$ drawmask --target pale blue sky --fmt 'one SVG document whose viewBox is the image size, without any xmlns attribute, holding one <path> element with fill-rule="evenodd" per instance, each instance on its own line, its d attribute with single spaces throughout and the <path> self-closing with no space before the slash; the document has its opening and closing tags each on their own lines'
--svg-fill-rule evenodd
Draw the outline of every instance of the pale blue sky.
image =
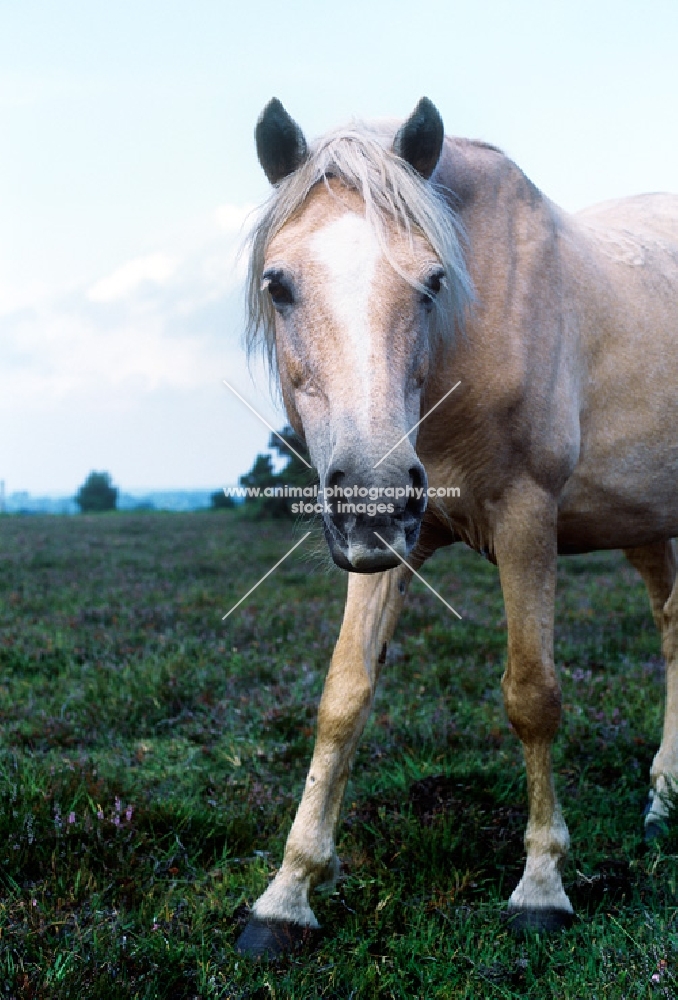
<svg viewBox="0 0 678 1000">
<path fill-rule="evenodd" d="M 108 469 L 121 487 L 216 486 L 235 481 L 267 441 L 267 431 L 220 385 L 225 376 L 278 424 L 283 420 L 267 400 L 265 378 L 251 385 L 240 347 L 239 276 L 233 257 L 241 218 L 268 193 L 254 153 L 252 131 L 258 112 L 275 93 L 311 137 L 351 117 L 404 117 L 423 93 L 437 103 L 449 133 L 484 138 L 504 148 L 547 195 L 571 211 L 598 200 L 649 190 L 678 190 L 677 74 L 678 6 L 675 0 L 555 2 L 479 0 L 418 8 L 400 0 L 334 4 L 293 2 L 123 2 L 0 0 L 0 474 L 8 490 L 73 491 L 92 467 Z"/>
</svg>

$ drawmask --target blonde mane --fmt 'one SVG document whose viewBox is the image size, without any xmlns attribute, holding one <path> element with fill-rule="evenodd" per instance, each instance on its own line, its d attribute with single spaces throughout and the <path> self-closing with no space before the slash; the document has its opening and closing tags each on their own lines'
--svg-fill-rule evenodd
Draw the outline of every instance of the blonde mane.
<svg viewBox="0 0 678 1000">
<path fill-rule="evenodd" d="M 289 220 L 300 211 L 313 188 L 331 177 L 339 179 L 347 188 L 357 191 L 364 201 L 366 218 L 374 227 L 385 255 L 397 271 L 402 274 L 389 253 L 385 222 L 395 222 L 406 234 L 419 233 L 425 238 L 445 269 L 446 279 L 436 302 L 433 336 L 449 340 L 463 327 L 464 314 L 473 294 L 460 243 L 462 235 L 459 222 L 444 195 L 444 190 L 425 180 L 402 159 L 391 151 L 396 125 L 356 123 L 327 134 L 315 143 L 305 161 L 293 172 L 275 186 L 249 236 L 249 263 L 246 289 L 247 297 L 246 341 L 248 352 L 261 348 L 267 356 L 271 369 L 275 369 L 275 343 L 274 310 L 268 295 L 261 287 L 266 252 L 271 241 Z M 423 292 L 424 288 L 406 275 L 401 275 Z"/>
</svg>

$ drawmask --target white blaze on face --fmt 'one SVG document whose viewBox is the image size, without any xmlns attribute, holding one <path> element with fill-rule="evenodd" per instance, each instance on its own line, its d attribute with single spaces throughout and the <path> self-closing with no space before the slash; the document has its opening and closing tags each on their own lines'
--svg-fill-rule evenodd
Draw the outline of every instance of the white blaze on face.
<svg viewBox="0 0 678 1000">
<path fill-rule="evenodd" d="M 362 413 L 367 414 L 370 397 L 371 351 L 370 320 L 370 304 L 373 294 L 372 285 L 377 262 L 382 253 L 374 229 L 363 216 L 348 212 L 318 231 L 311 240 L 311 250 L 314 258 L 328 272 L 323 292 L 343 342 L 348 348 L 348 359 L 352 364 L 352 370 L 360 381 L 360 398 L 363 402 Z"/>
</svg>

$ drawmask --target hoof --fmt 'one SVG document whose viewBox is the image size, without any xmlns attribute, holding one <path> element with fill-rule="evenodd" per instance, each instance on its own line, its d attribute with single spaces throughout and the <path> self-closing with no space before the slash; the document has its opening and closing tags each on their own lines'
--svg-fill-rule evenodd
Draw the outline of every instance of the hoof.
<svg viewBox="0 0 678 1000">
<path fill-rule="evenodd" d="M 517 936 L 522 936 L 530 932 L 541 933 L 550 933 L 570 927 L 574 920 L 574 914 L 569 911 L 553 907 L 535 908 L 524 908 L 513 907 L 501 914 L 510 931 Z"/>
<path fill-rule="evenodd" d="M 237 942 L 236 949 L 239 954 L 254 957 L 275 958 L 309 943 L 317 933 L 313 928 L 284 921 L 263 920 L 252 916 Z"/>
<path fill-rule="evenodd" d="M 646 844 L 651 844 L 665 837 L 668 831 L 666 820 L 658 816 L 649 817 L 652 810 L 653 800 L 651 795 L 643 811 L 644 821 L 644 840 Z"/>
</svg>

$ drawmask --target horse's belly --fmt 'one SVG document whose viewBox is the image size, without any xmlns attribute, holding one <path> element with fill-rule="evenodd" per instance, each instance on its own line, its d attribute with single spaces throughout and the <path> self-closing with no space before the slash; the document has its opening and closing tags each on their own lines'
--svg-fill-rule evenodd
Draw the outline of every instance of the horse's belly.
<svg viewBox="0 0 678 1000">
<path fill-rule="evenodd" d="M 594 463 L 587 464 L 575 470 L 560 498 L 558 521 L 558 547 L 561 552 L 581 552 L 594 550 L 636 547 L 678 535 L 678 448 L 655 465 L 650 465 L 639 456 L 637 462 L 627 456 L 612 467 Z"/>
</svg>

